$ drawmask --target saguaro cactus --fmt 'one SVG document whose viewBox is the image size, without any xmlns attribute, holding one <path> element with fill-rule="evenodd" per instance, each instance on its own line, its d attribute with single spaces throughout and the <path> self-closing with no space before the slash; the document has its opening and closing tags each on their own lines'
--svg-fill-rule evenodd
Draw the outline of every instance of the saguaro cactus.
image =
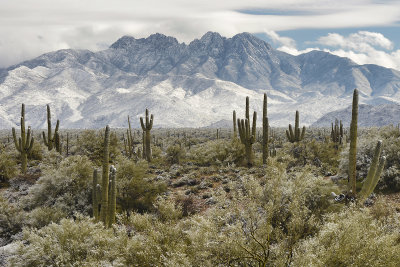
<svg viewBox="0 0 400 267">
<path fill-rule="evenodd" d="M 252 145 L 255 141 L 256 137 L 256 122 L 257 114 L 255 111 L 253 114 L 253 122 L 251 130 L 250 129 L 250 122 L 249 118 L 247 118 L 249 114 L 249 99 L 250 98 L 246 97 L 246 119 L 237 119 L 238 128 L 240 137 L 241 143 L 245 145 L 245 147 L 247 162 L 248 167 L 254 166 L 253 165 L 253 156 Z"/>
<path fill-rule="evenodd" d="M 56 135 L 58 134 L 59 124 L 59 120 L 57 120 L 54 135 L 52 135 L 51 116 L 50 106 L 48 104 L 47 107 L 47 119 L 48 131 L 48 135 L 46 139 L 46 135 L 44 131 L 42 132 L 44 143 L 48 148 L 49 152 L 50 151 L 52 150 L 54 146 L 59 146 L 59 144 L 56 144 Z M 60 151 L 58 150 L 57 150 L 58 152 Z"/>
<path fill-rule="evenodd" d="M 237 138 L 237 134 L 236 119 L 236 112 L 234 109 L 233 114 L 233 138 L 234 140 Z"/>
<path fill-rule="evenodd" d="M 373 191 L 377 184 L 381 175 L 386 159 L 384 156 L 381 159 L 380 157 L 382 150 L 382 142 L 383 141 L 379 140 L 376 145 L 373 158 L 366 178 L 364 182 L 363 186 L 361 190 L 359 200 L 363 200 L 369 196 Z"/>
<path fill-rule="evenodd" d="M 108 190 L 107 190 L 109 186 L 109 148 L 110 130 L 108 125 L 107 124 L 105 131 L 104 143 L 103 147 L 104 151 L 103 150 L 102 171 L 102 192 L 101 207 L 100 218 L 104 225 L 107 225 L 108 200 Z"/>
<path fill-rule="evenodd" d="M 110 167 L 110 176 L 111 180 L 110 181 L 109 195 L 108 212 L 108 216 L 107 214 L 108 221 L 107 226 L 110 227 L 111 227 L 113 223 L 115 223 L 116 203 L 116 169 L 112 164 Z"/>
<path fill-rule="evenodd" d="M 132 157 L 134 150 L 134 141 L 131 127 L 130 118 L 128 115 L 128 123 L 127 138 L 127 142 L 128 156 L 131 157 Z"/>
<path fill-rule="evenodd" d="M 289 123 L 289 128 L 290 129 L 286 130 L 286 134 L 288 141 L 292 143 L 301 141 L 304 137 L 306 128 L 304 125 L 300 134 L 299 121 L 299 113 L 300 112 L 296 111 L 295 120 L 295 128 L 293 133 L 292 125 L 290 124 Z"/>
<path fill-rule="evenodd" d="M 267 164 L 266 163 L 269 153 L 269 143 L 268 145 L 269 139 L 269 129 L 267 113 L 267 97 L 266 93 L 264 93 L 263 106 L 263 113 L 262 117 L 263 129 L 262 150 L 262 154 L 263 164 Z"/>
<path fill-rule="evenodd" d="M 152 113 L 149 120 L 149 113 L 148 109 L 146 109 L 145 114 L 145 122 L 144 124 L 143 119 L 144 118 L 140 117 L 140 121 L 142 129 L 145 134 L 144 139 L 144 145 L 146 160 L 149 162 L 151 162 L 151 156 L 152 158 L 151 151 L 151 136 L 150 132 L 152 128 L 153 124 L 153 120 L 154 118 Z"/>
<path fill-rule="evenodd" d="M 352 118 L 350 126 L 350 148 L 349 152 L 348 181 L 348 189 L 349 193 L 351 190 L 351 195 L 355 196 L 356 194 L 356 158 L 357 142 L 357 138 L 358 104 L 358 91 L 356 88 L 353 93 L 352 114 Z"/>
<path fill-rule="evenodd" d="M 33 136 L 30 126 L 28 126 L 28 129 L 26 133 L 25 128 L 25 106 L 26 105 L 22 104 L 21 113 L 20 125 L 21 129 L 21 137 L 17 140 L 15 129 L 13 126 L 12 131 L 12 133 L 14 141 L 15 146 L 21 156 L 21 165 L 22 173 L 26 175 L 27 167 L 27 156 L 32 150 L 34 139 L 31 135 Z"/>
<path fill-rule="evenodd" d="M 98 189 L 97 190 L 98 183 L 98 179 L 97 170 L 95 169 L 93 173 L 93 177 L 92 192 L 92 198 L 93 216 L 97 222 L 98 221 L 99 215 L 99 200 L 101 195 L 97 193 Z"/>
<path fill-rule="evenodd" d="M 339 145 L 340 145 L 343 143 L 344 139 L 344 134 L 342 121 L 339 122 L 336 118 L 335 120 L 335 126 L 332 122 L 331 131 L 331 139 L 335 144 L 336 149 L 338 149 Z"/>
</svg>

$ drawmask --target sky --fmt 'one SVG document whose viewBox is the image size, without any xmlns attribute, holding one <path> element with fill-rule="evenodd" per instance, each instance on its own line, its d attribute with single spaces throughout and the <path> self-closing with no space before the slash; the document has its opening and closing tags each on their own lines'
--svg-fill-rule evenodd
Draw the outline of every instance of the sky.
<svg viewBox="0 0 400 267">
<path fill-rule="evenodd" d="M 231 37 L 237 33 L 248 32 L 268 42 L 276 49 L 295 55 L 315 50 L 327 51 L 339 56 L 348 57 L 359 64 L 375 64 L 400 70 L 400 0 L 234 0 L 115 0 L 111 1 L 97 0 L 0 0 L 0 69 L 36 57 L 47 52 L 69 48 L 96 51 L 105 49 L 123 35 L 128 35 L 138 38 L 146 37 L 156 32 L 176 37 L 178 41 L 188 43 L 209 31 L 215 31 L 226 37 Z"/>
</svg>

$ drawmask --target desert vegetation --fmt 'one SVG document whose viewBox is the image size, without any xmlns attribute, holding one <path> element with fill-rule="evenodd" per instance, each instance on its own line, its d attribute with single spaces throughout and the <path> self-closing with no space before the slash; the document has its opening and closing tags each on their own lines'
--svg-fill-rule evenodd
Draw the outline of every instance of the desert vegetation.
<svg viewBox="0 0 400 267">
<path fill-rule="evenodd" d="M 330 128 L 301 128 L 299 111 L 295 115 L 295 125 L 284 128 L 270 128 L 267 113 L 267 98 L 265 94 L 261 127 L 257 127 L 257 112 L 250 121 L 249 98 L 247 98 L 244 119 L 237 118 L 234 110 L 232 128 L 214 129 L 157 129 L 152 122 L 163 118 L 146 110 L 144 118 L 140 118 L 141 128 L 132 128 L 129 116 L 126 129 L 72 130 L 62 128 L 62 121 L 58 122 L 52 132 L 50 107 L 47 107 L 48 132 L 26 128 L 24 118 L 30 114 L 22 105 L 21 130 L 0 130 L 0 265 L 11 266 L 397 266 L 400 261 L 400 132 L 398 125 L 379 128 L 357 128 L 358 93 L 355 89 L 353 101 L 353 118 L 349 127 L 336 120 Z"/>
</svg>

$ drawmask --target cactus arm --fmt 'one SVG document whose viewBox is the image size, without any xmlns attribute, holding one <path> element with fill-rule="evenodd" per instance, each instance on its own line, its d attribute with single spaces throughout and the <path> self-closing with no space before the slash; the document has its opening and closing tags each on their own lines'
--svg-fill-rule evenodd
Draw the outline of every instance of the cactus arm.
<svg viewBox="0 0 400 267">
<path fill-rule="evenodd" d="M 305 135 L 306 128 L 307 127 L 303 126 L 300 138 L 300 140 L 303 140 Z"/>
<path fill-rule="evenodd" d="M 12 130 L 12 134 L 14 142 L 15 147 L 19 153 L 21 153 L 20 140 L 18 143 L 16 135 L 15 129 L 13 126 Z"/>
<path fill-rule="evenodd" d="M 376 145 L 374 152 L 374 155 L 366 178 L 360 193 L 360 199 L 363 199 L 369 196 L 371 187 L 374 182 L 374 181 L 378 167 L 380 155 L 382 151 L 382 142 L 383 141 L 379 140 Z"/>
<path fill-rule="evenodd" d="M 151 114 L 150 123 L 147 128 L 149 129 L 147 130 L 151 130 L 153 126 L 153 121 L 154 117 L 153 114 Z"/>
<path fill-rule="evenodd" d="M 58 132 L 59 128 L 60 121 L 58 120 L 57 119 L 56 125 L 55 132 Z"/>
<path fill-rule="evenodd" d="M 236 139 L 237 135 L 236 119 L 236 112 L 234 109 L 233 114 L 233 139 Z"/>
<path fill-rule="evenodd" d="M 286 135 L 288 140 L 290 141 L 291 140 L 289 130 L 286 130 Z"/>
<path fill-rule="evenodd" d="M 292 126 L 293 125 L 289 124 L 289 133 L 290 137 L 289 141 L 292 142 L 294 142 L 294 138 L 295 138 L 293 131 Z"/>
<path fill-rule="evenodd" d="M 375 182 L 371 183 L 369 190 L 369 195 L 373 192 L 379 180 L 381 175 L 386 161 L 386 157 L 384 156 L 382 156 L 379 163 L 378 168 L 375 174 L 374 181 Z"/>
<path fill-rule="evenodd" d="M 257 114 L 254 110 L 253 116 L 252 129 L 252 136 L 255 140 L 256 134 L 256 126 Z"/>
<path fill-rule="evenodd" d="M 43 131 L 42 130 L 42 135 L 45 146 L 47 146 L 48 148 L 48 144 L 45 132 Z"/>
<path fill-rule="evenodd" d="M 145 132 L 146 128 L 144 124 L 143 119 L 144 118 L 140 117 L 140 121 L 143 132 L 144 130 Z"/>
<path fill-rule="evenodd" d="M 249 97 L 246 97 L 246 103 L 245 114 L 245 118 L 249 120 L 250 120 L 249 111 Z"/>
</svg>

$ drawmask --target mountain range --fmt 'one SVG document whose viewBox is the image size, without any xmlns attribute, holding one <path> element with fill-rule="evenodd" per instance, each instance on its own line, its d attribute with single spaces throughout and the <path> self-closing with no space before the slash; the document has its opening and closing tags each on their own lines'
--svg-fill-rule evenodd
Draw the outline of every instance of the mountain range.
<svg viewBox="0 0 400 267">
<path fill-rule="evenodd" d="M 240 33 L 228 39 L 215 32 L 208 32 L 199 39 L 194 40 L 188 44 L 178 42 L 176 38 L 157 33 L 140 39 L 128 36 L 121 37 L 106 50 L 95 52 L 87 50 L 66 49 L 44 54 L 36 58 L 0 70 L 0 128 L 8 128 L 19 124 L 21 102 L 26 104 L 26 122 L 34 128 L 46 128 L 46 104 L 51 104 L 52 120 L 60 119 L 62 128 L 100 128 L 108 124 L 112 127 L 126 127 L 128 114 L 134 127 L 139 127 L 139 119 L 147 107 L 154 115 L 154 127 L 202 127 L 231 119 L 233 109 L 239 117 L 244 117 L 245 97 L 250 96 L 250 108 L 261 114 L 263 94 L 268 94 L 268 115 L 271 126 L 284 126 L 294 121 L 295 111 L 300 110 L 300 125 L 310 125 L 329 112 L 345 108 L 350 105 L 354 87 L 359 89 L 361 103 L 372 105 L 400 103 L 400 71 L 375 65 L 359 65 L 347 58 L 339 57 L 326 52 L 315 51 L 295 56 L 276 50 L 266 42 L 248 33 Z"/>
</svg>

